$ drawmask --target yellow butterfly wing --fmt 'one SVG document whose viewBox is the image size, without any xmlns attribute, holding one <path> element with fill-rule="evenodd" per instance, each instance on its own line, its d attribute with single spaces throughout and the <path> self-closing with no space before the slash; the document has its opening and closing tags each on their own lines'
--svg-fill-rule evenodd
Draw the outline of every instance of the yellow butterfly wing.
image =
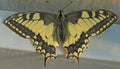
<svg viewBox="0 0 120 69">
<path fill-rule="evenodd" d="M 111 26 L 117 19 L 117 16 L 113 13 L 107 10 L 102 10 L 103 9 L 99 10 L 84 10 L 71 13 L 70 13 L 66 15 L 65 15 L 67 22 L 67 28 L 69 32 L 69 34 L 70 34 L 68 39 L 67 37 L 63 45 L 65 48 L 67 58 L 72 57 L 76 58 L 78 61 L 79 57 L 79 54 L 82 53 L 85 48 L 87 48 L 87 47 L 89 40 L 90 37 L 93 36 L 97 35 L 101 33 Z"/>
<path fill-rule="evenodd" d="M 56 47 L 59 46 L 58 42 L 56 40 L 53 35 L 55 27 L 54 29 L 54 20 L 56 17 L 56 15 L 48 13 L 40 12 L 35 12 L 33 13 L 18 13 L 13 15 L 9 17 L 4 21 L 5 25 L 6 25 L 11 29 L 21 36 L 25 38 L 32 39 L 34 44 L 35 44 L 36 50 L 37 51 L 41 54 L 44 54 L 45 59 L 45 63 L 46 65 L 46 60 L 49 58 L 53 58 L 51 57 L 55 58 L 56 56 Z"/>
</svg>

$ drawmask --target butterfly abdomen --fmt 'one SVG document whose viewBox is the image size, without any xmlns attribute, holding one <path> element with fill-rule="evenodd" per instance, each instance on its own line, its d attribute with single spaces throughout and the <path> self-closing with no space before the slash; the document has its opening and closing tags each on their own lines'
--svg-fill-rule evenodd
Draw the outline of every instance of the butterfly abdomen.
<svg viewBox="0 0 120 69">
<path fill-rule="evenodd" d="M 65 33 L 64 35 L 65 28 L 64 30 L 63 20 L 62 22 L 61 18 L 58 18 L 56 23 L 55 26 L 56 24 L 55 29 L 56 29 L 54 33 L 56 34 L 54 34 L 56 38 L 56 40 L 60 43 L 58 44 L 62 44 L 64 42 L 65 38 Z"/>
</svg>

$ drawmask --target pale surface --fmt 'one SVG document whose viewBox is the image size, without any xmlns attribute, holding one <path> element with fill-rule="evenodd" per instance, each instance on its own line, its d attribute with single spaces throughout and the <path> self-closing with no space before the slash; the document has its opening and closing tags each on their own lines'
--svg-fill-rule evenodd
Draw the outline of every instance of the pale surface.
<svg viewBox="0 0 120 69">
<path fill-rule="evenodd" d="M 0 48 L 0 68 L 3 69 L 42 69 L 40 68 L 45 69 L 120 69 L 120 62 L 114 62 L 108 61 L 88 59 L 82 58 L 81 57 L 80 62 L 81 63 L 77 64 L 75 62 L 68 60 L 65 58 L 63 57 L 65 56 L 60 56 L 55 60 L 48 61 L 47 65 L 48 66 L 44 67 L 43 62 L 43 57 L 42 59 L 40 55 L 37 55 L 33 52 L 28 52 L 15 50 L 5 49 Z"/>
</svg>

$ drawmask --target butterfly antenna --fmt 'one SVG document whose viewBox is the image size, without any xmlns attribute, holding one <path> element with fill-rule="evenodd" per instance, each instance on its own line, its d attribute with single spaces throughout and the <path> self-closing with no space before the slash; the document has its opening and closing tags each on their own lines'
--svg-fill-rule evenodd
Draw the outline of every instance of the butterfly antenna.
<svg viewBox="0 0 120 69">
<path fill-rule="evenodd" d="M 69 5 L 72 5 L 70 4 L 74 1 L 72 1 L 66 5 L 62 10 L 66 9 Z"/>
<path fill-rule="evenodd" d="M 58 10 L 58 8 L 56 7 L 48 1 L 45 2 L 47 3 Z"/>
</svg>

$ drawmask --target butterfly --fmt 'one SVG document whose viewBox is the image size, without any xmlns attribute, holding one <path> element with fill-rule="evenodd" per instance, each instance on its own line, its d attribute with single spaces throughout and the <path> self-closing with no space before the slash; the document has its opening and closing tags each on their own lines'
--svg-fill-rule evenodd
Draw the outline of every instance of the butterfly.
<svg viewBox="0 0 120 69">
<path fill-rule="evenodd" d="M 44 55 L 44 65 L 46 65 L 46 61 L 49 59 L 56 58 L 57 54 L 56 53 L 56 48 L 59 46 L 63 46 L 64 50 L 65 48 L 66 57 L 69 58 L 73 58 L 78 61 L 79 61 L 79 54 L 81 54 L 87 47 L 91 36 L 95 36 L 100 34 L 108 28 L 114 23 L 117 21 L 118 17 L 112 12 L 108 10 L 100 9 L 98 10 L 84 10 L 76 11 L 71 13 L 65 14 L 64 13 L 62 10 L 59 10 L 57 14 L 50 13 L 46 12 L 27 12 L 14 14 L 10 16 L 4 21 L 5 25 L 9 27 L 12 30 L 21 36 L 25 38 L 30 39 L 32 40 L 37 52 L 43 55 Z"/>
</svg>

